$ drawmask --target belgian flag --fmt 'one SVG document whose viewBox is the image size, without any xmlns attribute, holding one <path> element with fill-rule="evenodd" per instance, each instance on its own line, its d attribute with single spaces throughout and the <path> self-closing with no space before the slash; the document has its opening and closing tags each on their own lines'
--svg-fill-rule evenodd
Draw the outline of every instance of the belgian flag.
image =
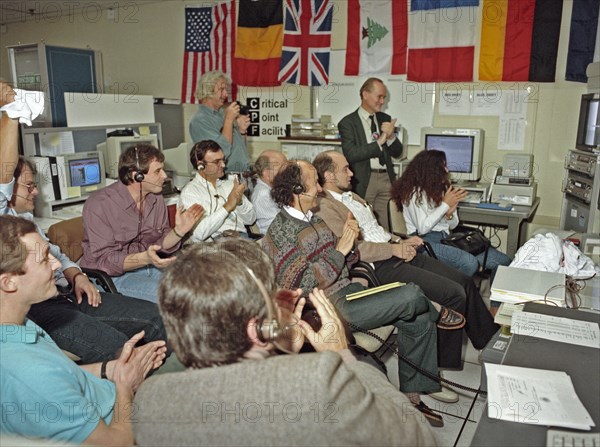
<svg viewBox="0 0 600 447">
<path fill-rule="evenodd" d="M 479 69 L 479 79 L 489 81 L 517 81 L 554 82 L 563 3 L 559 0 L 484 0 L 482 14 L 482 24 Z"/>
<path fill-rule="evenodd" d="M 232 77 L 232 81 L 238 85 L 251 86 L 268 86 L 281 85 L 278 79 L 282 52 L 283 36 L 283 2 L 279 0 L 239 0 L 238 23 L 236 35 L 236 41 Z"/>
</svg>

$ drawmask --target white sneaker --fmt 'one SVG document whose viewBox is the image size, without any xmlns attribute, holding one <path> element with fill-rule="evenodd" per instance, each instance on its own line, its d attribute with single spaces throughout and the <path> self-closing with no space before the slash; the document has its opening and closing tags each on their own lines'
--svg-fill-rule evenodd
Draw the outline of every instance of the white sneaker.
<svg viewBox="0 0 600 447">
<path fill-rule="evenodd" d="M 427 395 L 432 398 L 439 401 L 446 403 L 454 403 L 458 402 L 459 398 L 458 394 L 454 391 L 446 386 L 442 386 L 442 390 L 438 392 L 432 393 L 428 393 Z"/>
</svg>

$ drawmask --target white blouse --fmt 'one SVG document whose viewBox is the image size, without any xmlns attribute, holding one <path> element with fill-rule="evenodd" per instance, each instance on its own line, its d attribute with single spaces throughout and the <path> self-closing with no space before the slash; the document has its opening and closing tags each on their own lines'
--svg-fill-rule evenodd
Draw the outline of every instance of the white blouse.
<svg viewBox="0 0 600 447">
<path fill-rule="evenodd" d="M 419 235 L 424 235 L 432 231 L 442 231 L 448 233 L 458 225 L 459 220 L 457 212 L 453 213 L 452 218 L 448 220 L 445 216 L 449 209 L 449 205 L 442 201 L 440 205 L 436 206 L 432 203 L 423 195 L 422 203 L 417 203 L 417 195 L 416 193 L 411 197 L 410 204 L 403 206 L 403 213 L 408 232 L 410 234 L 415 233 Z"/>
</svg>

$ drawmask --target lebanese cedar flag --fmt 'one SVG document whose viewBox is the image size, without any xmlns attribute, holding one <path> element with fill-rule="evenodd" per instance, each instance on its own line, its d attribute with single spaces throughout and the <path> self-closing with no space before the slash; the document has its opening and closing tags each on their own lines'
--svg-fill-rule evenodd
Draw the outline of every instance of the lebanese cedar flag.
<svg viewBox="0 0 600 447">
<path fill-rule="evenodd" d="M 406 74 L 407 20 L 407 0 L 348 0 L 348 17 L 345 74 L 349 76 L 379 74 Z"/>
<path fill-rule="evenodd" d="M 562 13 L 563 2 L 554 0 L 484 0 L 483 4 L 479 70 L 479 79 L 489 81 L 515 81 L 554 82 Z"/>
<path fill-rule="evenodd" d="M 419 82 L 469 82 L 473 80 L 473 72 L 477 15 L 480 0 L 411 0 L 409 19 L 408 54 L 408 65 L 407 80 Z"/>
<path fill-rule="evenodd" d="M 198 79 L 205 73 L 216 70 L 231 74 L 233 51 L 233 43 L 235 39 L 235 15 L 236 9 L 235 0 L 231 0 L 217 5 L 205 7 L 186 7 L 185 12 L 186 23 L 182 87 L 181 99 L 183 103 L 198 103 L 194 95 Z"/>
</svg>

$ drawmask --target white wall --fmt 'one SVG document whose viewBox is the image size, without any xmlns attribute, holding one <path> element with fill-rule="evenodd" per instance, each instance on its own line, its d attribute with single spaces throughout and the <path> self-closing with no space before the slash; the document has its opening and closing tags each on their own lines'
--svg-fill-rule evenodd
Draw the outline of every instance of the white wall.
<svg viewBox="0 0 600 447">
<path fill-rule="evenodd" d="M 180 98 L 184 32 L 184 11 L 186 4 L 195 5 L 199 3 L 167 0 L 162 2 L 138 5 L 134 2 L 126 3 L 125 8 L 118 10 L 115 19 L 78 14 L 73 17 L 50 18 L 6 25 L 6 32 L 0 35 L 2 47 L 43 41 L 47 44 L 81 48 L 89 47 L 102 52 L 105 86 L 108 92 L 118 91 L 124 93 L 149 94 L 159 97 Z M 527 141 L 532 144 L 525 150 L 533 154 L 537 168 L 538 194 L 542 200 L 534 221 L 534 226 L 558 227 L 561 195 L 560 187 L 563 176 L 563 159 L 566 151 L 574 147 L 580 95 L 587 90 L 584 84 L 563 81 L 565 70 L 572 0 L 565 0 L 564 4 L 557 70 L 557 82 L 548 84 L 534 84 L 533 89 L 538 92 L 536 103 L 529 107 Z M 434 125 L 480 127 L 486 129 L 486 148 L 484 162 L 500 162 L 505 151 L 495 150 L 498 130 L 497 118 L 483 117 L 476 118 L 439 115 L 437 108 L 434 113 Z M 345 1 L 335 0 L 332 47 L 339 49 L 345 48 L 346 22 Z M 310 110 L 308 88 L 294 106 L 294 113 L 308 114 Z M 4 49 L 0 54 L 0 76 L 9 79 L 7 53 Z M 253 155 L 268 147 L 278 147 L 278 143 L 254 141 L 251 146 Z M 195 111 L 195 106 L 185 106 L 186 122 Z M 503 90 L 512 88 L 510 83 L 498 83 Z M 417 147 L 409 147 L 409 155 L 415 154 Z"/>
</svg>

